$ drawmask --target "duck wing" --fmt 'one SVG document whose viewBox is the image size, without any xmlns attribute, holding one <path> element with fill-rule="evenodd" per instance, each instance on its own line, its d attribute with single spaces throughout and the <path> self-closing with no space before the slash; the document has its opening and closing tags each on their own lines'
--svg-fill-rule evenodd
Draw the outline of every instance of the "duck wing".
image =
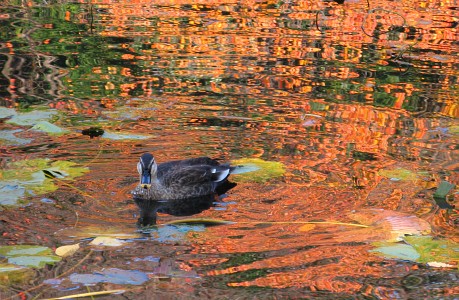
<svg viewBox="0 0 459 300">
<path fill-rule="evenodd" d="M 199 158 L 194 158 L 182 160 L 169 161 L 169 162 L 162 163 L 158 165 L 158 170 L 157 170 L 159 178 L 163 177 L 166 173 L 170 172 L 170 170 L 190 167 L 193 166 L 220 166 L 219 162 L 215 160 L 208 157 L 197 157 Z"/>
<path fill-rule="evenodd" d="M 198 186 L 206 184 L 217 184 L 227 178 L 230 172 L 230 168 L 229 165 L 218 165 L 214 166 L 204 165 L 191 165 L 187 166 L 181 165 L 177 165 L 167 170 L 163 170 L 162 176 L 157 176 L 162 185 L 167 188 L 174 187 L 178 188 L 188 186 Z"/>
</svg>

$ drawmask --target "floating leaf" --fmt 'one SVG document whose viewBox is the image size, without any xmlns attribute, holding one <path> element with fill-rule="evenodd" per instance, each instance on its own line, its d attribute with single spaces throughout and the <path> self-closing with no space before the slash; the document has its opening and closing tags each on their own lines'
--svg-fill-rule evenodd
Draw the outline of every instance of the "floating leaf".
<svg viewBox="0 0 459 300">
<path fill-rule="evenodd" d="M 380 238 L 391 242 L 402 241 L 406 235 L 422 235 L 431 233 L 431 227 L 428 222 L 413 215 L 388 210 L 380 209 L 363 209 L 349 213 L 350 218 L 362 224 L 371 226 L 371 234 L 378 234 Z"/>
<path fill-rule="evenodd" d="M 78 243 L 77 244 L 69 245 L 67 245 L 59 247 L 55 250 L 55 254 L 61 257 L 65 257 L 70 256 L 77 252 L 78 251 L 80 247 Z"/>
<path fill-rule="evenodd" d="M 233 177 L 235 182 L 258 182 L 260 183 L 269 181 L 269 180 L 283 176 L 285 172 L 284 165 L 279 162 L 267 161 L 257 158 L 246 158 L 242 159 L 239 159 L 231 162 L 234 165 L 241 165 L 245 167 L 252 167 L 258 169 L 249 173 L 239 174 Z"/>
<path fill-rule="evenodd" d="M 47 121 L 39 121 L 31 128 L 32 130 L 41 131 L 50 134 L 57 135 L 61 135 L 67 133 L 68 131 L 61 128 Z"/>
<path fill-rule="evenodd" d="M 87 285 L 93 285 L 99 283 L 127 284 L 134 285 L 139 285 L 149 280 L 148 276 L 145 272 L 130 270 L 124 270 L 116 268 L 109 268 L 93 274 L 73 274 L 68 277 L 73 283 L 77 283 Z"/>
<path fill-rule="evenodd" d="M 140 238 L 141 236 L 140 234 L 126 231 L 126 228 L 122 227 L 118 228 L 114 226 L 106 227 L 100 227 L 93 225 L 95 226 L 81 227 L 76 227 L 78 228 L 71 227 L 60 230 L 57 234 L 62 237 L 65 237 L 75 239 L 85 239 L 97 237 L 109 237 L 114 238 L 120 240 L 124 240 Z"/>
<path fill-rule="evenodd" d="M 32 267 L 42 267 L 48 264 L 52 264 L 56 262 L 60 261 L 60 257 L 53 255 L 51 249 L 42 246 L 26 245 L 16 245 L 14 246 L 0 246 L 0 256 L 4 256 L 8 259 L 8 263 L 17 265 L 21 266 Z"/>
<path fill-rule="evenodd" d="M 37 124 L 43 121 L 47 121 L 52 117 L 57 114 L 57 111 L 53 110 L 36 110 L 31 112 L 23 113 L 19 113 L 15 115 L 5 123 L 10 123 L 23 126 L 32 126 Z"/>
<path fill-rule="evenodd" d="M 152 137 L 149 135 L 145 135 L 126 133 L 117 133 L 109 132 L 105 132 L 100 136 L 103 138 L 105 138 L 113 140 L 139 140 L 148 139 Z"/>
<path fill-rule="evenodd" d="M 381 176 L 394 180 L 415 181 L 419 178 L 416 174 L 409 170 L 402 168 L 396 168 L 398 169 L 386 170 L 379 170 L 378 174 Z"/>
<path fill-rule="evenodd" d="M 457 135 L 459 134 L 459 125 L 456 125 L 448 127 L 448 131 L 452 134 Z"/>
<path fill-rule="evenodd" d="M 17 112 L 13 109 L 12 108 L 0 107 L 0 119 L 4 119 L 13 117 L 13 116 L 17 115 Z"/>
<path fill-rule="evenodd" d="M 90 242 L 91 245 L 100 246 L 115 247 L 123 245 L 125 242 L 122 240 L 116 238 L 104 236 L 100 236 L 95 238 Z"/>
<path fill-rule="evenodd" d="M 369 251 L 370 252 L 374 252 L 387 258 L 396 258 L 405 260 L 416 261 L 420 258 L 420 254 L 416 250 L 416 249 L 409 245 L 400 243 L 379 243 L 379 247 Z"/>
<path fill-rule="evenodd" d="M 427 265 L 432 267 L 445 268 L 451 268 L 456 266 L 450 264 L 438 262 L 428 262 Z"/>
<path fill-rule="evenodd" d="M 446 195 L 456 186 L 446 181 L 441 181 L 435 193 L 434 192 L 434 197 L 438 197 L 442 198 L 447 196 Z"/>
<path fill-rule="evenodd" d="M 11 163 L 4 169 L 0 170 L 0 204 L 5 205 L 12 205 L 17 204 L 19 199 L 28 195 L 39 194 L 55 191 L 57 188 L 52 178 L 58 178 L 64 180 L 70 180 L 80 176 L 89 171 L 87 167 L 78 167 L 76 163 L 65 161 L 58 161 L 52 162 L 48 159 L 35 159 L 31 160 L 24 160 Z"/>
<path fill-rule="evenodd" d="M 302 232 L 305 232 L 313 230 L 316 226 L 313 224 L 306 224 L 302 226 L 298 229 L 298 230 Z"/>
<path fill-rule="evenodd" d="M 15 136 L 15 133 L 18 133 L 24 131 L 20 129 L 16 129 L 14 130 L 1 130 L 0 133 L 0 140 L 5 141 L 6 144 L 11 145 L 22 145 L 30 143 L 33 140 L 31 139 L 19 138 Z"/>
<path fill-rule="evenodd" d="M 453 264 L 457 266 L 459 262 L 459 243 L 454 242 L 449 240 L 441 239 L 436 239 L 431 236 L 407 236 L 403 239 L 420 253 L 421 257 L 419 258 L 419 262 L 427 263 L 430 262 L 437 262 L 444 263 Z"/>
<path fill-rule="evenodd" d="M 24 282 L 31 278 L 35 275 L 35 272 L 31 269 L 13 264 L 7 263 L 0 263 L 0 284 L 4 285 L 17 284 Z"/>
</svg>

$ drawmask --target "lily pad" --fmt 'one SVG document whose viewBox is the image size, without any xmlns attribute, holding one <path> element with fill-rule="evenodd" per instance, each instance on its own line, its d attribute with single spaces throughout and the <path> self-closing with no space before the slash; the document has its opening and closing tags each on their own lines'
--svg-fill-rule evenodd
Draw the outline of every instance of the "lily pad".
<svg viewBox="0 0 459 300">
<path fill-rule="evenodd" d="M 379 243 L 379 247 L 369 251 L 374 252 L 378 254 L 387 258 L 396 258 L 405 260 L 416 261 L 420 258 L 420 254 L 416 250 L 416 249 L 409 245 L 401 243 Z"/>
<path fill-rule="evenodd" d="M 53 110 L 37 110 L 35 111 L 15 114 L 12 118 L 7 121 L 6 123 L 17 124 L 15 125 L 26 126 L 32 126 L 38 124 L 38 123 L 43 121 L 47 121 L 52 117 L 57 114 L 57 111 Z"/>
<path fill-rule="evenodd" d="M 283 164 L 279 162 L 269 161 L 265 161 L 261 159 L 257 158 L 245 158 L 243 159 L 239 159 L 231 162 L 234 165 L 241 165 L 245 167 L 256 167 L 256 170 L 251 172 L 237 175 L 233 177 L 234 181 L 239 182 L 255 182 L 262 183 L 277 178 L 281 177 L 285 174 L 285 169 Z"/>
<path fill-rule="evenodd" d="M 12 118 L 13 117 L 18 114 L 17 113 L 13 108 L 12 110 L 12 108 L 0 107 L 0 119 Z"/>
<path fill-rule="evenodd" d="M 38 195 L 54 191 L 58 188 L 53 179 L 47 178 L 43 170 L 48 170 L 61 175 L 60 180 L 71 180 L 84 174 L 89 171 L 87 167 L 78 167 L 76 163 L 67 161 L 58 161 L 52 162 L 48 159 L 34 159 L 30 160 L 24 160 L 11 163 L 4 169 L 0 171 L 0 204 L 5 205 L 13 205 L 17 204 L 19 199 L 29 195 Z"/>
<path fill-rule="evenodd" d="M 119 133 L 109 132 L 105 132 L 100 136 L 103 138 L 114 140 L 139 140 L 148 139 L 152 137 L 149 135 L 144 135 L 128 133 Z"/>
<path fill-rule="evenodd" d="M 33 130 L 40 131 L 53 135 L 61 135 L 67 133 L 68 131 L 57 126 L 47 121 L 38 121 L 31 129 Z"/>
<path fill-rule="evenodd" d="M 127 284 L 132 285 L 139 285 L 149 280 L 148 275 L 144 272 L 133 270 L 126 270 L 115 268 L 109 268 L 93 274 L 72 274 L 69 278 L 73 283 L 77 283 L 87 285 L 94 285 L 100 283 Z"/>
<path fill-rule="evenodd" d="M 35 273 L 32 269 L 17 265 L 8 263 L 0 263 L 0 284 L 5 285 L 14 284 L 18 284 L 24 282 L 33 277 Z"/>
<path fill-rule="evenodd" d="M 425 263 L 434 262 L 438 262 L 452 264 L 458 266 L 459 262 L 459 243 L 444 239 L 436 239 L 431 236 L 408 236 L 403 239 L 420 253 L 419 262 Z"/>
<path fill-rule="evenodd" d="M 8 263 L 20 266 L 31 267 L 43 267 L 47 264 L 52 264 L 56 262 L 60 261 L 60 257 L 54 255 L 51 249 L 46 247 L 41 246 L 29 245 L 16 245 L 14 246 L 0 246 L 0 256 L 4 256 L 8 259 Z"/>
<path fill-rule="evenodd" d="M 0 141 L 4 141 L 5 144 L 10 145 L 22 145 L 30 143 L 33 139 L 28 139 L 16 137 L 14 133 L 18 133 L 22 131 L 21 129 L 17 129 L 13 130 L 1 130 L 0 133 Z"/>
<path fill-rule="evenodd" d="M 396 168 L 398 169 L 384 170 L 379 170 L 378 174 L 383 177 L 389 178 L 392 180 L 414 181 L 416 181 L 418 178 L 417 174 L 409 170 L 402 168 Z"/>
</svg>

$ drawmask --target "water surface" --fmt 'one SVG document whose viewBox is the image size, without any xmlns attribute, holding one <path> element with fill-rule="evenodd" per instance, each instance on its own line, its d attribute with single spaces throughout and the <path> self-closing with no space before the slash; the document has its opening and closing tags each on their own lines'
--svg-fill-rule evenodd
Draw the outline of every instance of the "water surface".
<svg viewBox="0 0 459 300">
<path fill-rule="evenodd" d="M 104 296 L 111 299 L 144 297 L 249 299 L 308 298 L 405 299 L 409 298 L 454 299 L 457 289 L 458 247 L 458 182 L 459 50 L 457 5 L 447 1 L 397 3 L 390 1 L 300 2 L 162 1 L 33 1 L 10 1 L 0 5 L 0 90 L 1 212 L 1 245 L 37 245 L 51 248 L 80 242 L 80 251 L 50 267 L 39 268 L 24 281 L 1 283 L 0 296 L 49 298 L 92 291 L 125 290 L 121 295 Z M 209 209 L 188 217 L 159 213 L 158 225 L 184 218 L 201 218 L 232 222 L 212 227 L 201 224 L 161 226 L 149 233 L 137 232 L 138 211 L 129 193 L 137 182 L 136 165 L 139 155 L 150 150 L 159 162 L 205 155 L 224 161 L 252 158 L 281 163 L 284 174 L 261 180 L 231 176 L 237 185 Z M 96 236 L 116 237 L 125 242 L 115 247 L 98 247 L 88 243 Z M 104 135 L 92 138 L 81 131 L 96 127 L 103 129 Z"/>
</svg>

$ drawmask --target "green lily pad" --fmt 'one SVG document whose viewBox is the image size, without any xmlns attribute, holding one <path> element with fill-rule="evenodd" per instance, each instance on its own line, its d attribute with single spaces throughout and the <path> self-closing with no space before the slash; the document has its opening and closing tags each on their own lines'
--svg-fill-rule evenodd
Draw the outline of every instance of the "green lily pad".
<svg viewBox="0 0 459 300">
<path fill-rule="evenodd" d="M 16 129 L 14 130 L 1 130 L 0 133 L 0 143 L 10 145 L 22 145 L 30 143 L 33 139 L 27 139 L 16 137 L 14 134 L 23 131 L 20 129 Z"/>
<path fill-rule="evenodd" d="M 24 113 L 20 113 L 16 114 L 10 119 L 5 123 L 17 124 L 15 125 L 26 126 L 32 126 L 37 124 L 42 121 L 47 121 L 52 117 L 57 114 L 57 111 L 53 110 L 40 110 L 36 111 L 33 111 Z"/>
<path fill-rule="evenodd" d="M 20 266 L 29 267 L 34 267 L 39 268 L 43 267 L 47 264 L 53 264 L 61 260 L 59 256 L 54 255 L 51 249 L 47 247 L 31 245 L 15 245 L 13 246 L 0 246 L 0 256 L 4 256 L 8 259 L 8 263 Z"/>
<path fill-rule="evenodd" d="M 67 161 L 58 161 L 52 162 L 48 159 L 19 160 L 8 165 L 6 169 L 0 170 L 0 204 L 5 205 L 16 205 L 20 199 L 30 195 L 38 195 L 54 191 L 58 188 L 54 180 L 46 177 L 44 170 L 51 171 L 55 174 L 60 174 L 59 180 L 71 180 L 84 174 L 89 171 L 87 167 L 78 167 L 76 163 Z"/>
<path fill-rule="evenodd" d="M 17 115 L 17 112 L 13 109 L 12 108 L 0 107 L 0 119 L 12 118 L 13 116 Z"/>
<path fill-rule="evenodd" d="M 387 258 L 396 258 L 405 260 L 416 261 L 420 258 L 420 254 L 416 250 L 416 249 L 409 245 L 400 243 L 375 243 L 380 246 L 370 251 Z"/>
<path fill-rule="evenodd" d="M 15 284 L 19 284 L 28 280 L 34 276 L 35 272 L 31 269 L 21 266 L 13 264 L 7 263 L 0 263 L 0 284 L 6 285 Z"/>
<path fill-rule="evenodd" d="M 455 126 L 450 126 L 448 129 L 448 130 L 451 134 L 458 135 L 459 133 L 459 125 L 453 125 Z"/>
<path fill-rule="evenodd" d="M 409 170 L 402 168 L 396 168 L 398 169 L 386 170 L 379 170 L 378 174 L 381 176 L 395 180 L 412 181 L 416 181 L 418 178 L 417 174 Z"/>
<path fill-rule="evenodd" d="M 440 198 L 446 197 L 446 195 L 456 186 L 446 181 L 441 181 L 434 195 L 434 197 L 442 197 Z"/>
<path fill-rule="evenodd" d="M 67 133 L 68 131 L 57 126 L 47 121 L 38 121 L 31 129 L 33 130 L 40 131 L 53 135 L 61 135 Z"/>
<path fill-rule="evenodd" d="M 239 182 L 257 182 L 261 183 L 266 182 L 272 179 L 278 178 L 283 176 L 285 172 L 285 169 L 283 164 L 279 162 L 269 161 L 265 161 L 261 159 L 257 158 L 244 158 L 232 161 L 232 165 L 242 165 L 246 167 L 254 166 L 254 171 L 248 173 L 238 174 L 233 177 L 234 181 Z"/>
<path fill-rule="evenodd" d="M 149 135 L 145 135 L 126 133 L 119 133 L 109 132 L 105 132 L 100 136 L 103 138 L 114 140 L 139 140 L 148 139 L 152 137 Z"/>
<path fill-rule="evenodd" d="M 453 263 L 457 266 L 459 263 L 459 243 L 454 242 L 449 240 L 441 239 L 435 239 L 431 236 L 407 236 L 403 239 L 415 249 L 420 255 L 419 262 L 425 263 L 432 262 Z"/>
</svg>

